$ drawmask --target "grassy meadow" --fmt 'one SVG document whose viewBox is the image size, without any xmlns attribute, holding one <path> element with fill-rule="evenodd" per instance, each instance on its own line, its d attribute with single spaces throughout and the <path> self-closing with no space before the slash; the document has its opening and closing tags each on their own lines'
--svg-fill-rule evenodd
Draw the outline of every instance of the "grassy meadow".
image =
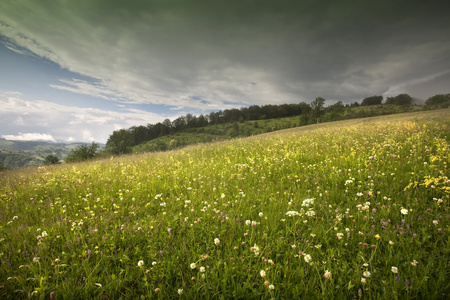
<svg viewBox="0 0 450 300">
<path fill-rule="evenodd" d="M 176 151 L 115 157 L 93 162 L 9 171 L 0 174 L 0 299 L 171 299 L 316 299 L 442 299 L 450 296 L 449 198 L 450 194 L 449 167 L 450 109 L 445 109 L 313 125 L 228 141 L 191 146 Z"/>
</svg>

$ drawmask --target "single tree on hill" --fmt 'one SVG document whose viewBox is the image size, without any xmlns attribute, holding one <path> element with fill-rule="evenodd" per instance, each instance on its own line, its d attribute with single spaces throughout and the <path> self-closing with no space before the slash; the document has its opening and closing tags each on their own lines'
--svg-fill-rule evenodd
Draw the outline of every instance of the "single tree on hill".
<svg viewBox="0 0 450 300">
<path fill-rule="evenodd" d="M 367 97 L 362 100 L 361 106 L 378 105 L 382 104 L 383 96 L 370 96 L 372 97 Z"/>
<path fill-rule="evenodd" d="M 407 94 L 400 94 L 394 97 L 388 97 L 386 100 L 385 104 L 392 105 L 411 105 L 413 100 L 411 96 Z"/>
<path fill-rule="evenodd" d="M 49 155 L 47 156 L 46 156 L 44 160 L 44 164 L 47 165 L 58 164 L 59 162 L 59 161 L 58 157 L 57 157 L 53 155 Z"/>
</svg>

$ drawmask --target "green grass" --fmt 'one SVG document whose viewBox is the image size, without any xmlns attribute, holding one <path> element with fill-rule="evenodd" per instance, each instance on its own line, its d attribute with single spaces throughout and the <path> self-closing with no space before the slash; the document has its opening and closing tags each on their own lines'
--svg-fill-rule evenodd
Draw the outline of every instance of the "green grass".
<svg viewBox="0 0 450 300">
<path fill-rule="evenodd" d="M 449 296 L 449 155 L 450 109 L 312 125 L 245 138 L 187 147 L 176 151 L 118 157 L 92 162 L 2 172 L 0 179 L 0 298 L 73 299 L 109 298 L 114 299 L 180 298 L 185 299 L 302 299 L 306 298 L 379 299 L 441 299 Z"/>
</svg>

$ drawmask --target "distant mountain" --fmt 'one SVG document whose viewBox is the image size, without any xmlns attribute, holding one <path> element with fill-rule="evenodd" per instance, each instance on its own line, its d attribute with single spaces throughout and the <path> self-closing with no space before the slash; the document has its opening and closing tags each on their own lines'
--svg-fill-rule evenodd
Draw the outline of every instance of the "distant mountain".
<svg viewBox="0 0 450 300">
<path fill-rule="evenodd" d="M 0 138 L 0 166 L 11 169 L 43 165 L 45 157 L 52 154 L 62 161 L 63 161 L 68 154 L 73 150 L 83 145 L 90 144 L 81 142 L 75 143 L 57 143 L 42 141 L 21 141 L 7 140 Z M 101 150 L 104 148 L 105 144 L 99 144 Z"/>
<path fill-rule="evenodd" d="M 23 141 L 7 140 L 0 137 L 0 150 L 23 150 L 21 151 L 30 150 L 38 150 L 58 148 L 73 149 L 77 147 L 89 143 L 84 143 L 80 142 L 76 143 L 57 143 L 42 141 Z"/>
</svg>

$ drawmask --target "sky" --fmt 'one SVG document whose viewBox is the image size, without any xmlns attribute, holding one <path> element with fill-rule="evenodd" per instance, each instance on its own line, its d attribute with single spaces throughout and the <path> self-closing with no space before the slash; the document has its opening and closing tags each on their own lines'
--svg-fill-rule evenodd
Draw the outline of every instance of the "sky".
<svg viewBox="0 0 450 300">
<path fill-rule="evenodd" d="M 317 97 L 325 97 L 327 106 L 341 100 L 345 105 L 373 95 L 392 96 L 404 93 L 423 101 L 436 94 L 450 94 L 450 1 L 430 0 L 338 0 L 128 0 L 1 0 L 0 5 L 0 137 L 13 140 L 40 140 L 64 142 L 105 142 L 114 130 L 172 120 L 188 113 L 195 115 L 207 114 L 213 111 L 256 105 L 311 102 Z"/>
</svg>

